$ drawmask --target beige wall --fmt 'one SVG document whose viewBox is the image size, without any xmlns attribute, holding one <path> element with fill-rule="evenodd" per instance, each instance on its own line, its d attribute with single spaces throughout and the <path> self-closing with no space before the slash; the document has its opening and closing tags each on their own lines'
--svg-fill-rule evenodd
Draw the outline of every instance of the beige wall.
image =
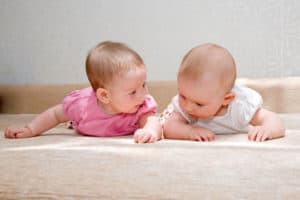
<svg viewBox="0 0 300 200">
<path fill-rule="evenodd" d="M 228 48 L 237 60 L 239 77 L 249 77 L 253 78 L 268 77 L 300 76 L 300 36 L 300 1 L 292 0 L 254 0 L 250 1 L 242 0 L 190 0 L 186 1 L 178 0 L 129 0 L 123 1 L 117 0 L 0 0 L 0 84 L 19 83 L 85 83 L 84 60 L 88 49 L 100 41 L 109 39 L 122 41 L 127 43 L 141 54 L 148 67 L 148 79 L 153 80 L 175 80 L 178 66 L 182 57 L 187 50 L 197 44 L 205 42 L 213 42 L 218 43 Z"/>
</svg>

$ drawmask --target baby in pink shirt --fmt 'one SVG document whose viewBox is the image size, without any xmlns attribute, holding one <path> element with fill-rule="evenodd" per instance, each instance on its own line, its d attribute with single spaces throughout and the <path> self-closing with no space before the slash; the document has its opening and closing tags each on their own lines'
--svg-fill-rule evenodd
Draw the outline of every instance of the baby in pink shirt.
<svg viewBox="0 0 300 200">
<path fill-rule="evenodd" d="M 110 41 L 106 41 L 99 44 L 89 52 L 86 61 L 86 73 L 91 85 L 90 87 L 80 90 L 73 91 L 65 97 L 61 104 L 56 105 L 43 112 L 27 125 L 23 127 L 10 127 L 5 130 L 5 137 L 10 138 L 23 138 L 37 136 L 63 122 L 71 121 L 73 127 L 79 134 L 93 136 L 118 136 L 132 134 L 134 133 L 134 142 L 141 143 L 154 142 L 161 139 L 162 128 L 155 114 L 157 105 L 153 97 L 148 94 L 146 83 L 146 69 L 142 58 L 133 50 L 124 44 Z"/>
</svg>

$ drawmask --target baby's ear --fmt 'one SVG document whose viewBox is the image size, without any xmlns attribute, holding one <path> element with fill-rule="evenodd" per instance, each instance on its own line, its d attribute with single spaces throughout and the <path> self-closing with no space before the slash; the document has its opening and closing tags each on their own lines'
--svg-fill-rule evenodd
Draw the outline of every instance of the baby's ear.
<svg viewBox="0 0 300 200">
<path fill-rule="evenodd" d="M 231 91 L 232 92 L 230 92 L 225 95 L 223 105 L 226 106 L 230 104 L 233 99 L 234 101 L 235 95 L 235 93 Z"/>
<path fill-rule="evenodd" d="M 109 92 L 105 89 L 103 88 L 98 88 L 96 92 L 96 97 L 97 95 L 98 100 L 105 104 L 111 103 L 110 102 Z"/>
</svg>

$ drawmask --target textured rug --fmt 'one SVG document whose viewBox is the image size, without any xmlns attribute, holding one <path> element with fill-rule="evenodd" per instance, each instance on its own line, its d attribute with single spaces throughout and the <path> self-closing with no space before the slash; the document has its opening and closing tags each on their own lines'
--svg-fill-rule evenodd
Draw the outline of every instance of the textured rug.
<svg viewBox="0 0 300 200">
<path fill-rule="evenodd" d="M 131 136 L 125 137 L 101 138 L 79 136 L 72 130 L 68 129 L 63 125 L 56 127 L 42 136 L 33 138 L 12 140 L 3 138 L 3 129 L 9 125 L 23 124 L 31 120 L 34 115 L 19 114 L 21 115 L 0 115 L 0 199 L 154 199 L 241 199 L 264 199 L 277 200 L 300 199 L 300 114 L 292 114 L 282 115 L 288 129 L 286 137 L 261 143 L 249 142 L 246 134 L 220 135 L 216 137 L 216 141 L 207 143 L 199 142 L 172 140 L 163 140 L 156 143 L 139 145 L 134 143 Z"/>
</svg>

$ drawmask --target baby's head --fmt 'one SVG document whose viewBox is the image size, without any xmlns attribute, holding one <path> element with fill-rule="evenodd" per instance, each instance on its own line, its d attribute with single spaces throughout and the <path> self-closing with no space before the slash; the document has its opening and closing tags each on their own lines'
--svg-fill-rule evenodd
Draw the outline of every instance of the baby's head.
<svg viewBox="0 0 300 200">
<path fill-rule="evenodd" d="M 224 48 L 215 44 L 204 44 L 195 47 L 188 52 L 184 57 L 178 73 L 178 81 L 179 103 L 184 110 L 193 117 L 198 118 L 209 118 L 221 114 L 223 108 L 227 106 L 233 99 L 235 95 L 230 91 L 234 85 L 236 77 L 236 68 L 234 59 L 227 49 Z"/>
<path fill-rule="evenodd" d="M 105 87 L 111 83 L 115 79 L 132 70 L 145 69 L 144 63 L 142 59 L 138 53 L 131 49 L 125 44 L 117 42 L 107 41 L 98 44 L 97 46 L 90 50 L 86 60 L 86 72 L 91 85 L 95 92 L 98 88 Z"/>
<path fill-rule="evenodd" d="M 143 102 L 148 91 L 145 85 L 146 77 L 146 69 L 143 60 L 138 53 L 133 50 L 123 43 L 106 41 L 97 45 L 97 46 L 90 50 L 86 60 L 86 73 L 91 85 L 97 96 L 98 101 L 106 112 L 111 114 L 122 113 L 134 113 Z"/>
</svg>

